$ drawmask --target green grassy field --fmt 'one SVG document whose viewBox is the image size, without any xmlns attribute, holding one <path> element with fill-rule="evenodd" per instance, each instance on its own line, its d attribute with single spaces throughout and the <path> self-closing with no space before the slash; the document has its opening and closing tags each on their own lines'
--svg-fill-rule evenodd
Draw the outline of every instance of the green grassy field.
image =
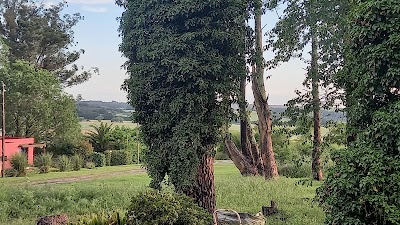
<svg viewBox="0 0 400 225">
<path fill-rule="evenodd" d="M 108 167 L 91 170 L 86 169 L 76 172 L 40 174 L 32 174 L 25 178 L 10 178 L 0 179 L 0 224 L 21 225 L 33 224 L 36 218 L 41 216 L 62 213 L 66 213 L 73 218 L 79 215 L 84 215 L 95 212 L 116 210 L 123 211 L 128 207 L 131 196 L 146 189 L 150 180 L 145 173 L 112 175 L 116 172 L 141 169 L 138 165 L 126 166 Z M 291 179 L 282 177 L 275 180 L 267 181 L 262 178 L 252 177 L 242 177 L 232 164 L 222 163 L 215 163 L 215 173 L 217 200 L 217 207 L 231 209 L 253 213 L 259 212 L 262 205 L 268 205 L 272 199 L 277 203 L 281 213 L 274 217 L 267 218 L 267 225 L 295 224 L 304 225 L 302 224 L 319 225 L 323 223 L 324 216 L 322 211 L 312 200 L 318 183 L 314 183 L 314 187 L 299 186 L 295 185 L 298 179 Z M 44 181 L 56 178 L 63 178 L 88 176 L 97 174 L 103 175 L 92 179 L 60 184 L 50 184 L 38 185 L 33 181 Z"/>
<path fill-rule="evenodd" d="M 119 122 L 112 122 L 109 120 L 105 120 L 99 121 L 95 120 L 91 120 L 89 121 L 82 121 L 80 122 L 81 128 L 83 133 L 87 133 L 89 131 L 93 131 L 93 128 L 89 126 L 92 125 L 100 125 L 101 122 L 105 123 L 112 124 L 115 126 L 125 126 L 131 128 L 136 128 L 137 126 L 137 124 L 129 121 Z"/>
</svg>

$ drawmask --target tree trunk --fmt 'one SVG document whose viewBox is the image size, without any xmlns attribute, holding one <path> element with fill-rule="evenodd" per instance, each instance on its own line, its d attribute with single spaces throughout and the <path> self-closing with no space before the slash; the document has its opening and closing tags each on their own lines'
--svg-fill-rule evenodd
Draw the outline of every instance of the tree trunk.
<svg viewBox="0 0 400 225">
<path fill-rule="evenodd" d="M 248 131 L 249 119 L 247 113 L 245 97 L 246 91 L 245 92 L 246 84 L 246 79 L 245 77 L 241 79 L 240 86 L 241 95 L 240 108 L 240 129 L 241 145 L 241 149 L 244 157 L 248 159 L 254 166 L 255 164 L 255 156 L 253 156 L 252 148 L 249 136 L 253 133 Z"/>
<path fill-rule="evenodd" d="M 267 96 L 266 95 L 264 80 L 264 68 L 263 55 L 262 32 L 261 24 L 262 8 L 262 2 L 257 0 L 255 11 L 255 24 L 256 46 L 256 64 L 253 70 L 252 85 L 253 92 L 255 100 L 255 105 L 258 117 L 258 123 L 260 135 L 261 158 L 262 158 L 264 165 L 264 173 L 263 175 L 267 178 L 272 178 L 278 176 L 278 172 L 273 149 L 272 140 L 272 122 L 271 113 L 269 109 Z"/>
<path fill-rule="evenodd" d="M 216 207 L 215 184 L 214 186 L 214 166 L 213 168 L 214 158 L 209 153 L 205 153 L 202 157 L 199 164 L 197 172 L 197 176 L 194 185 L 192 189 L 186 193 L 186 195 L 192 197 L 198 204 L 200 206 L 212 213 L 215 211 Z"/>
<path fill-rule="evenodd" d="M 258 171 L 255 165 L 249 162 L 247 158 L 238 150 L 234 142 L 228 137 L 226 137 L 225 140 L 225 144 L 227 151 L 228 149 L 228 154 L 230 158 L 243 176 L 256 176 L 258 175 Z"/>
<path fill-rule="evenodd" d="M 313 108 L 313 124 L 314 130 L 313 141 L 312 164 L 312 169 L 313 179 L 318 180 L 323 180 L 323 173 L 322 173 L 320 157 L 321 153 L 321 133 L 320 110 L 319 87 L 318 64 L 318 45 L 317 38 L 315 32 L 315 28 L 311 28 L 312 36 L 312 50 L 311 55 L 312 53 L 311 66 L 312 86 Z"/>
</svg>

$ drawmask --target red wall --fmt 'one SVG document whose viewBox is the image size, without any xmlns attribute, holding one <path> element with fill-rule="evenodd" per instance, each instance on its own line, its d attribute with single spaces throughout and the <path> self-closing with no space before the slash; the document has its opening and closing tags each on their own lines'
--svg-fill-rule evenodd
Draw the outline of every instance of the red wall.
<svg viewBox="0 0 400 225">
<path fill-rule="evenodd" d="M 5 162 L 4 167 L 5 169 L 10 168 L 11 168 L 10 162 L 12 155 L 19 152 L 20 150 L 19 146 L 25 144 L 34 144 L 34 138 L 7 138 L 9 137 L 5 138 L 5 156 L 7 157 L 7 161 Z M 28 160 L 28 164 L 34 165 L 33 164 L 33 158 L 34 152 L 33 154 L 34 148 L 32 147 L 28 147 L 28 153 L 27 151 Z M 1 151 L 2 141 L 0 138 L 0 157 L 1 155 Z M 1 159 L 0 161 L 0 169 L 1 167 Z"/>
</svg>

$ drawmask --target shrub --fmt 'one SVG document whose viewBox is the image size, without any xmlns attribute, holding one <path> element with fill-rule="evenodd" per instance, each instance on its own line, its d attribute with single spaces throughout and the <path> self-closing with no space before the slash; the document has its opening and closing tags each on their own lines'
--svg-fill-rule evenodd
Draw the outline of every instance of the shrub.
<svg viewBox="0 0 400 225">
<path fill-rule="evenodd" d="M 5 177 L 17 177 L 18 173 L 18 171 L 13 168 L 8 168 L 10 169 L 5 169 L 4 172 Z"/>
<path fill-rule="evenodd" d="M 41 166 L 39 169 L 39 173 L 43 174 L 44 173 L 48 173 L 49 172 L 51 167 L 47 166 Z"/>
<path fill-rule="evenodd" d="M 135 196 L 132 199 L 130 208 L 128 209 L 127 218 L 127 225 L 134 225 L 138 224 L 147 225 L 160 224 L 181 225 L 191 224 L 202 225 L 207 225 L 212 224 L 212 220 L 211 215 L 204 209 L 200 207 L 190 198 L 184 195 L 180 195 L 175 193 L 161 192 L 153 190 L 152 191 L 148 191 Z"/>
<path fill-rule="evenodd" d="M 94 169 L 96 167 L 95 163 L 91 162 L 86 162 L 85 164 L 85 168 L 90 169 Z"/>
<path fill-rule="evenodd" d="M 290 178 L 305 178 L 310 177 L 312 176 L 311 169 L 311 165 L 306 163 L 300 165 L 292 164 L 285 164 L 278 167 L 279 173 L 279 175 L 284 176 Z"/>
<path fill-rule="evenodd" d="M 106 158 L 104 154 L 96 152 L 94 152 L 91 157 L 91 161 L 96 164 L 94 165 L 97 167 L 104 167 L 106 164 Z"/>
<path fill-rule="evenodd" d="M 41 173 L 47 173 L 53 164 L 53 154 L 51 153 L 42 153 L 42 154 L 35 157 L 34 163 L 35 167 L 38 167 Z"/>
<path fill-rule="evenodd" d="M 59 156 L 57 160 L 57 164 L 59 171 L 63 172 L 68 171 L 71 169 L 71 161 L 69 157 L 65 155 L 61 155 L 63 156 Z"/>
<path fill-rule="evenodd" d="M 94 151 L 94 149 L 91 143 L 87 140 L 82 140 L 79 144 L 79 145 L 75 147 L 73 153 L 81 155 L 84 159 L 84 160 L 88 160 L 90 158 Z"/>
<path fill-rule="evenodd" d="M 111 153 L 111 163 L 110 161 L 111 166 L 122 165 L 127 165 L 132 164 L 132 154 L 130 151 L 124 150 L 113 150 Z"/>
<path fill-rule="evenodd" d="M 11 158 L 11 165 L 14 170 L 15 168 L 16 174 L 16 176 L 25 176 L 27 172 L 26 167 L 27 169 L 28 164 L 27 162 L 27 158 L 26 154 L 22 153 L 15 153 Z"/>
<path fill-rule="evenodd" d="M 84 160 L 83 159 L 81 155 L 77 154 L 76 154 L 71 157 L 71 161 L 72 167 L 74 171 L 78 171 L 82 168 Z"/>
<path fill-rule="evenodd" d="M 126 223 L 126 217 L 117 212 L 115 212 L 110 215 L 108 215 L 104 213 L 94 214 L 84 217 L 80 218 L 77 223 L 72 223 L 75 225 L 108 225 L 112 224 L 113 225 L 125 225 Z"/>
<path fill-rule="evenodd" d="M 106 162 L 106 166 L 111 166 L 111 159 L 112 151 L 105 151 L 104 154 L 105 154 Z"/>
</svg>

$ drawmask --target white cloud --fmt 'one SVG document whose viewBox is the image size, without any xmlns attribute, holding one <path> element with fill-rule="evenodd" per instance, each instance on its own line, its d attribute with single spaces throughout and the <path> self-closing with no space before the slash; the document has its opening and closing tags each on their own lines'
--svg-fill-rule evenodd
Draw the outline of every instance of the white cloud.
<svg viewBox="0 0 400 225">
<path fill-rule="evenodd" d="M 82 10 L 95 13 L 104 13 L 108 11 L 109 10 L 105 7 L 96 7 L 88 6 L 84 6 L 83 5 Z"/>
<path fill-rule="evenodd" d="M 114 0 L 67 0 L 67 3 L 78 4 L 108 4 L 113 3 L 116 1 Z"/>
</svg>

